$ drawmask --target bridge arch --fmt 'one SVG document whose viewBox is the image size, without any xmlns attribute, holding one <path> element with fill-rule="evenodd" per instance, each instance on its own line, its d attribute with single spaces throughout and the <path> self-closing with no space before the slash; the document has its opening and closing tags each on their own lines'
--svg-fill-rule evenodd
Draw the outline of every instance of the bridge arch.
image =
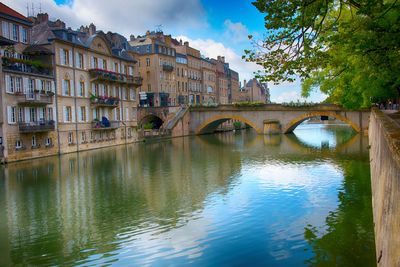
<svg viewBox="0 0 400 267">
<path fill-rule="evenodd" d="M 315 112 L 311 112 L 303 114 L 293 119 L 288 123 L 285 125 L 283 129 L 283 133 L 285 134 L 293 132 L 296 127 L 306 120 L 313 117 L 324 116 L 333 117 L 347 124 L 353 128 L 356 132 L 361 132 L 361 130 L 359 126 L 355 123 L 349 119 L 333 111 L 313 111 Z"/>
<path fill-rule="evenodd" d="M 229 114 L 220 114 L 211 117 L 203 122 L 196 130 L 196 134 L 200 134 L 211 133 L 215 131 L 220 124 L 231 119 L 239 121 L 248 125 L 254 129 L 258 134 L 262 134 L 263 132 L 255 123 L 248 119 L 244 117 L 239 115 Z"/>
<path fill-rule="evenodd" d="M 142 118 L 139 125 L 140 125 L 141 128 L 144 128 L 146 124 L 148 128 L 149 127 L 151 123 L 152 126 L 152 129 L 158 129 L 162 126 L 164 122 L 163 119 L 158 116 L 154 114 L 148 114 Z"/>
</svg>

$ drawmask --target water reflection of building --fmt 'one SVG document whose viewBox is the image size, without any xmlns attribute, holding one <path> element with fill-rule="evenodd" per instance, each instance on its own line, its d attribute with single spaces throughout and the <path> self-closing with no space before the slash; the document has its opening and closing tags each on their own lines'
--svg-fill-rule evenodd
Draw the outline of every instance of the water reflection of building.
<svg viewBox="0 0 400 267">
<path fill-rule="evenodd" d="M 0 203 L 0 229 L 4 229 L 1 235 L 10 247 L 3 247 L 0 253 L 1 265 L 26 264 L 46 264 L 53 265 L 73 263 L 86 258 L 90 255 L 117 249 L 119 241 L 119 234 L 125 231 L 125 227 L 139 231 L 147 226 L 140 225 L 146 220 L 161 225 L 166 229 L 172 229 L 181 221 L 203 207 L 206 199 L 212 192 L 226 192 L 232 182 L 231 177 L 240 170 L 240 155 L 229 153 L 230 149 L 208 144 L 204 144 L 200 147 L 188 138 L 179 138 L 166 142 L 143 145 L 134 145 L 127 147 L 114 147 L 99 151 L 90 151 L 48 158 L 33 162 L 28 166 L 23 163 L 10 164 L 2 169 L 4 176 L 0 180 L 2 184 Z M 198 148 L 210 151 L 207 155 L 198 153 Z M 91 251 L 81 252 L 94 247 L 98 249 Z M 36 255 L 47 255 L 38 260 Z"/>
</svg>

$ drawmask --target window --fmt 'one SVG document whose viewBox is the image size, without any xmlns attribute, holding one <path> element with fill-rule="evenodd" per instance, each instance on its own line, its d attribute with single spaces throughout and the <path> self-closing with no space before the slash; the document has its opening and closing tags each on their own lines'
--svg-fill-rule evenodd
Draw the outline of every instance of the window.
<svg viewBox="0 0 400 267">
<path fill-rule="evenodd" d="M 85 68 L 84 67 L 84 58 L 82 53 L 77 53 L 77 67 L 81 69 Z"/>
<path fill-rule="evenodd" d="M 45 141 L 45 146 L 48 147 L 52 145 L 52 139 L 50 138 L 46 138 Z"/>
<path fill-rule="evenodd" d="M 18 109 L 18 122 L 23 122 L 23 120 L 24 108 L 20 107 Z"/>
<path fill-rule="evenodd" d="M 9 84 L 10 82 L 9 87 L 9 92 L 13 93 L 15 88 L 13 87 L 15 87 L 14 78 L 13 76 L 9 76 Z"/>
<path fill-rule="evenodd" d="M 46 87 L 46 81 L 45 80 L 41 80 L 40 82 L 40 86 L 41 86 L 40 90 L 44 92 Z"/>
<path fill-rule="evenodd" d="M 10 39 L 10 33 L 9 26 L 10 24 L 8 22 L 4 21 L 2 21 L 2 31 L 3 37 L 8 38 L 6 39 Z"/>
<path fill-rule="evenodd" d="M 85 95 L 85 83 L 84 81 L 80 81 L 79 86 L 79 95 L 80 97 L 84 97 Z"/>
<path fill-rule="evenodd" d="M 16 122 L 16 107 L 12 106 L 7 106 L 7 110 L 8 122 L 10 124 L 15 124 Z"/>
<path fill-rule="evenodd" d="M 80 109 L 80 120 L 81 122 L 85 122 L 86 120 L 86 108 L 85 106 L 81 106 Z"/>
<path fill-rule="evenodd" d="M 29 109 L 29 117 L 31 122 L 35 122 L 37 118 L 36 117 L 36 109 L 32 107 L 30 108 Z"/>
<path fill-rule="evenodd" d="M 63 95 L 68 96 L 72 95 L 71 94 L 71 87 L 70 80 L 63 80 L 63 84 L 62 82 L 63 88 Z"/>
<path fill-rule="evenodd" d="M 52 89 L 52 82 L 51 81 L 47 81 L 46 84 L 46 91 L 50 92 L 54 91 Z"/>
<path fill-rule="evenodd" d="M 107 62 L 104 58 L 103 61 L 102 67 L 105 71 L 107 68 Z"/>
<path fill-rule="evenodd" d="M 148 86 L 148 92 L 151 92 L 151 84 L 148 84 L 147 88 Z"/>
<path fill-rule="evenodd" d="M 15 148 L 17 149 L 21 149 L 22 147 L 22 141 L 18 140 L 17 140 L 15 144 Z"/>
<path fill-rule="evenodd" d="M 84 132 L 81 132 L 81 143 L 86 143 L 86 132 L 82 131 Z"/>
<path fill-rule="evenodd" d="M 28 86 L 29 93 L 30 91 L 31 93 L 34 92 L 35 88 L 35 80 L 33 79 L 29 79 Z"/>
<path fill-rule="evenodd" d="M 64 122 L 71 122 L 72 120 L 72 111 L 71 106 L 67 106 L 65 107 L 64 108 Z"/>
<path fill-rule="evenodd" d="M 70 65 L 70 57 L 69 50 L 65 49 L 60 49 L 60 64 L 63 65 Z"/>
<path fill-rule="evenodd" d="M 32 146 L 32 147 L 36 147 L 37 143 L 36 145 L 36 139 L 35 135 L 33 135 L 31 140 Z"/>
<path fill-rule="evenodd" d="M 50 107 L 46 110 L 48 111 L 48 116 L 47 117 L 49 121 L 53 120 L 53 109 L 54 108 Z"/>
<path fill-rule="evenodd" d="M 119 65 L 120 64 L 116 63 L 114 65 L 114 71 L 118 73 L 119 71 Z"/>
<path fill-rule="evenodd" d="M 135 90 L 131 88 L 130 91 L 130 100 L 135 100 Z"/>
<path fill-rule="evenodd" d="M 73 144 L 73 132 L 68 132 L 68 144 Z"/>
<path fill-rule="evenodd" d="M 120 121 L 120 108 L 116 108 L 115 111 L 115 120 Z"/>
<path fill-rule="evenodd" d="M 12 24 L 12 40 L 17 41 L 18 41 L 19 32 L 19 28 L 18 25 L 14 24 Z"/>
<path fill-rule="evenodd" d="M 94 57 L 93 58 L 93 66 L 94 68 L 98 68 L 98 58 Z"/>
<path fill-rule="evenodd" d="M 22 28 L 22 41 L 23 43 L 27 43 L 28 41 L 28 32 L 26 28 Z"/>
<path fill-rule="evenodd" d="M 128 130 L 128 138 L 131 138 L 132 136 L 132 128 L 129 127 Z"/>
<path fill-rule="evenodd" d="M 146 66 L 150 66 L 150 58 L 146 58 Z"/>
</svg>

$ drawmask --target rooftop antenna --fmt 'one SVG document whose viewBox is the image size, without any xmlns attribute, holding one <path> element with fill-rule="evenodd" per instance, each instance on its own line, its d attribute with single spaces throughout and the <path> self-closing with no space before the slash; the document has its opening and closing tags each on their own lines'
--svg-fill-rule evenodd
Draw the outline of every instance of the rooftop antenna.
<svg viewBox="0 0 400 267">
<path fill-rule="evenodd" d="M 42 13 L 41 1 L 39 4 L 39 13 Z"/>
<path fill-rule="evenodd" d="M 29 11 L 29 6 L 28 1 L 26 5 L 27 13 L 28 18 L 30 16 Z"/>
<path fill-rule="evenodd" d="M 36 15 L 35 14 L 34 9 L 34 3 L 33 2 L 31 3 L 32 7 L 32 16 Z"/>
<path fill-rule="evenodd" d="M 157 33 L 161 33 L 162 31 L 162 29 L 163 25 L 161 24 L 154 26 L 156 27 L 156 31 Z"/>
</svg>

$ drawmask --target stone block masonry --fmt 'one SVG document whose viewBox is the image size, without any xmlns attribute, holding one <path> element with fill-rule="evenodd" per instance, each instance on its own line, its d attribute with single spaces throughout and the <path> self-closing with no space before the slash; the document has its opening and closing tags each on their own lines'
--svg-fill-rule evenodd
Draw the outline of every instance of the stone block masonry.
<svg viewBox="0 0 400 267">
<path fill-rule="evenodd" d="M 377 262 L 377 266 L 387 267 L 400 266 L 400 125 L 394 120 L 377 109 L 373 109 L 370 118 L 369 130 L 371 179 L 373 208 Z"/>
</svg>

